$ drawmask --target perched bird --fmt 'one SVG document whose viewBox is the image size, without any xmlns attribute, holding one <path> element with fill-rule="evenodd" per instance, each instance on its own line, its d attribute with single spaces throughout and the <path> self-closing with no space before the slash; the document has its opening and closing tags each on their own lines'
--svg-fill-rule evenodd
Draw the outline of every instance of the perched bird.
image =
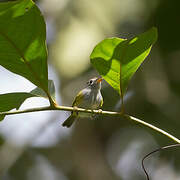
<svg viewBox="0 0 180 180">
<path fill-rule="evenodd" d="M 87 87 L 80 91 L 75 98 L 73 103 L 72 105 L 73 107 L 77 107 L 86 109 L 90 109 L 94 110 L 96 109 L 100 109 L 103 104 L 103 98 L 100 91 L 101 89 L 101 84 L 102 78 L 98 78 L 97 77 L 90 79 L 87 83 Z M 72 112 L 70 116 L 66 119 L 62 125 L 62 126 L 69 127 L 70 127 L 77 118 L 82 117 L 80 116 L 84 113 Z M 87 113 L 86 114 L 87 116 Z"/>
</svg>

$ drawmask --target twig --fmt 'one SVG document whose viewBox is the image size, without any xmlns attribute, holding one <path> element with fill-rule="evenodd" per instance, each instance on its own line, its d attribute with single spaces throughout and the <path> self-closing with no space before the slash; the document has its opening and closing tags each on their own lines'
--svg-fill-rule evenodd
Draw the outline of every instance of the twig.
<svg viewBox="0 0 180 180">
<path fill-rule="evenodd" d="M 125 115 L 123 116 L 130 120 L 132 120 L 143 125 L 155 130 L 156 131 L 162 134 L 163 134 L 177 143 L 180 144 L 180 140 L 172 135 L 161 129 L 153 125 L 139 119 L 129 115 Z"/>
<path fill-rule="evenodd" d="M 151 155 L 159 151 L 171 148 L 180 146 L 180 144 L 172 144 L 174 145 L 170 145 L 159 148 L 154 150 L 143 157 L 142 161 L 141 165 L 142 164 L 143 171 L 145 172 L 147 179 L 148 180 L 150 180 L 149 176 L 145 168 L 144 164 L 144 160 L 150 156 Z"/>
</svg>

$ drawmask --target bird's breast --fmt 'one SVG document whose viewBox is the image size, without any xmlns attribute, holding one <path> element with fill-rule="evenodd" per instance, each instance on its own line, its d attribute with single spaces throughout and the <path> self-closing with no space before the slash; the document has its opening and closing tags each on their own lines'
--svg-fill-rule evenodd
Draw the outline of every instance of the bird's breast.
<svg viewBox="0 0 180 180">
<path fill-rule="evenodd" d="M 87 109 L 97 109 L 99 106 L 101 102 L 101 97 L 102 97 L 100 93 L 100 91 L 96 92 L 92 91 L 85 91 L 87 92 L 82 92 L 84 93 L 84 97 L 82 101 L 79 105 L 79 107 Z"/>
</svg>

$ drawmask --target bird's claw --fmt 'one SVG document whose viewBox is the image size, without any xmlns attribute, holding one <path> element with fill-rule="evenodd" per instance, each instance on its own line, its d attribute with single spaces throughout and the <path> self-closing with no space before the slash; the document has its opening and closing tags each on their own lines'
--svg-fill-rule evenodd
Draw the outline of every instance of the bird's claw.
<svg viewBox="0 0 180 180">
<path fill-rule="evenodd" d="M 101 114 L 102 114 L 102 109 L 98 109 L 98 113 Z"/>
<path fill-rule="evenodd" d="M 77 113 L 78 107 L 76 106 L 73 107 L 75 113 L 78 115 L 78 111 Z"/>
</svg>

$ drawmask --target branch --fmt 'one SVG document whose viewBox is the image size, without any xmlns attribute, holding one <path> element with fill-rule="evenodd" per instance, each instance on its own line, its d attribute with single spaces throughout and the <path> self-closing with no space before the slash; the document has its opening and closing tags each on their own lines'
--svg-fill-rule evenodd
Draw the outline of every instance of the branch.
<svg viewBox="0 0 180 180">
<path fill-rule="evenodd" d="M 180 144 L 180 140 L 172 135 L 161 129 L 153 125 L 139 119 L 129 115 L 124 115 L 124 117 L 130 120 L 132 120 L 143 125 L 155 130 L 156 131 L 166 136 L 174 141 L 179 144 Z"/>
<path fill-rule="evenodd" d="M 3 115 L 8 115 L 19 114 L 32 112 L 45 111 L 53 110 L 70 111 L 81 112 L 93 114 L 100 114 L 114 116 L 122 116 L 122 113 L 120 112 L 105 111 L 99 110 L 94 110 L 79 108 L 73 107 L 61 106 L 55 105 L 57 106 L 49 106 L 34 108 L 22 110 L 13 111 L 1 112 L 0 111 L 0 116 Z"/>
<path fill-rule="evenodd" d="M 93 114 L 107 115 L 112 116 L 118 116 L 125 117 L 126 119 L 134 121 L 145 126 L 155 130 L 156 131 L 166 136 L 174 141 L 179 144 L 180 144 L 180 140 L 174 136 L 159 128 L 153 125 L 143 121 L 139 119 L 129 115 L 125 114 L 124 114 L 121 112 L 106 111 L 98 110 L 94 110 L 79 108 L 73 107 L 61 106 L 55 105 L 57 106 L 48 106 L 44 107 L 34 108 L 23 110 L 12 111 L 4 112 L 0 112 L 0 116 L 10 115 L 17 114 L 27 113 L 32 112 L 47 111 L 52 110 L 69 111 L 81 112 Z"/>
</svg>

